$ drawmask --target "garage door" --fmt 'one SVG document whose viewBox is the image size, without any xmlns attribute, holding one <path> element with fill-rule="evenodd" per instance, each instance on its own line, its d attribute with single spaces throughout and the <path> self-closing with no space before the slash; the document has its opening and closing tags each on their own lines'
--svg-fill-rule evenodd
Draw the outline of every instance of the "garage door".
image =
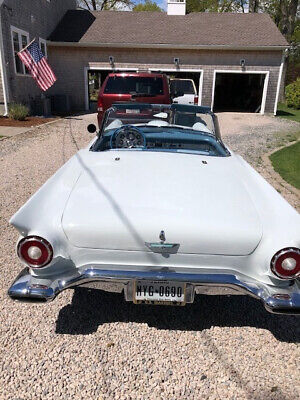
<svg viewBox="0 0 300 400">
<path fill-rule="evenodd" d="M 87 71 L 87 86 L 86 93 L 88 98 L 87 101 L 87 106 L 89 110 L 96 112 L 97 108 L 97 103 L 98 93 L 101 86 L 105 79 L 109 73 L 113 72 L 112 68 L 108 69 L 100 68 L 92 69 L 92 68 Z M 166 74 L 170 78 L 188 79 L 194 82 L 198 98 L 198 104 L 201 104 L 201 97 L 202 93 L 201 84 L 201 72 L 196 70 L 189 70 L 179 71 L 172 69 L 165 69 L 155 68 L 148 71 L 151 72 L 161 72 Z M 121 72 L 137 72 L 140 70 L 138 68 L 134 69 L 127 69 L 123 68 Z M 146 70 L 146 68 L 143 69 Z"/>
<path fill-rule="evenodd" d="M 215 85 L 213 107 L 215 112 L 229 111 L 230 112 L 247 112 L 256 113 L 263 112 L 263 96 L 266 74 L 254 73 L 227 73 L 217 72 L 215 79 Z"/>
</svg>

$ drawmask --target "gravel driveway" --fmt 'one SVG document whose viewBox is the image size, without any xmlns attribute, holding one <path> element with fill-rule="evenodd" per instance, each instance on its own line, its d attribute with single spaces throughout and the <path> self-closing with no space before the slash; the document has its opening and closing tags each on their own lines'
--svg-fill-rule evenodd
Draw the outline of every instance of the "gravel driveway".
<svg viewBox="0 0 300 400">
<path fill-rule="evenodd" d="M 7 299 L 6 290 L 21 268 L 14 252 L 17 232 L 7 224 L 9 218 L 78 148 L 87 144 L 91 138 L 84 128 L 92 116 L 67 119 L 20 136 L 0 141 L 0 161 L 1 165 L 0 186 L 0 234 L 0 400 L 51 399 L 94 399 L 98 400 L 129 399 L 135 400 L 170 399 L 208 399 L 295 400 L 299 398 L 299 374 L 296 367 L 299 362 L 299 320 L 292 316 L 278 316 L 267 313 L 258 301 L 242 296 L 222 297 L 198 296 L 194 304 L 181 308 L 138 306 L 124 302 L 122 295 L 79 289 L 66 291 L 53 302 L 46 305 L 18 303 Z M 224 135 L 225 142 L 233 149 L 241 153 L 255 166 L 259 166 L 260 154 L 278 143 L 278 138 L 273 131 L 297 129 L 297 125 L 286 122 L 276 122 L 272 119 L 273 128 L 258 124 L 254 129 Z"/>
</svg>

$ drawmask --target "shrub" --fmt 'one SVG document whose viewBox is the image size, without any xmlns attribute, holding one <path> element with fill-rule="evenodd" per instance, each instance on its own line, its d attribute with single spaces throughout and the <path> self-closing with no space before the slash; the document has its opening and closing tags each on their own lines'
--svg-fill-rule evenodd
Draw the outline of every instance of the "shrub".
<svg viewBox="0 0 300 400">
<path fill-rule="evenodd" d="M 11 104 L 9 107 L 9 118 L 16 120 L 23 121 L 24 121 L 29 114 L 29 108 L 26 106 L 22 104 L 18 104 L 14 103 L 16 104 Z"/>
<path fill-rule="evenodd" d="M 291 107 L 296 109 L 300 109 L 300 78 L 297 78 L 297 80 L 286 87 L 286 103 L 288 107 Z"/>
</svg>

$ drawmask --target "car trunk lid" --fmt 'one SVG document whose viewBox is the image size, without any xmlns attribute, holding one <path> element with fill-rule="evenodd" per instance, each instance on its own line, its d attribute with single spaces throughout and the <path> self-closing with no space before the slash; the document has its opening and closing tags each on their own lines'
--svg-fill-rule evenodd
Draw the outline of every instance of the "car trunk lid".
<svg viewBox="0 0 300 400">
<path fill-rule="evenodd" d="M 178 244 L 178 253 L 238 255 L 247 255 L 255 249 L 262 237 L 262 226 L 254 205 L 241 180 L 234 170 L 237 165 L 232 157 L 204 157 L 197 155 L 132 151 L 91 153 L 90 156 L 65 208 L 62 221 L 65 233 L 71 243 L 76 247 L 134 251 L 150 251 L 148 243 L 161 243 L 160 233 L 164 231 L 165 243 Z"/>
</svg>

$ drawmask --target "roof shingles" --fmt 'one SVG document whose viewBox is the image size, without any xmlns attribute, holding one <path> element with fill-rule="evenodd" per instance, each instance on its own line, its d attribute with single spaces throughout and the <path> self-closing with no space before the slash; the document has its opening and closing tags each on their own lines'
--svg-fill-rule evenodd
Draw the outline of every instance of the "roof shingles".
<svg viewBox="0 0 300 400">
<path fill-rule="evenodd" d="M 83 44 L 116 44 L 155 45 L 159 44 L 170 45 L 213 46 L 246 47 L 273 46 L 287 46 L 287 42 L 271 19 L 267 14 L 249 13 L 244 14 L 238 13 L 193 13 L 182 16 L 173 16 L 158 12 L 135 12 L 109 11 L 93 12 L 81 10 L 69 10 L 48 39 L 55 42 L 77 42 Z"/>
</svg>

